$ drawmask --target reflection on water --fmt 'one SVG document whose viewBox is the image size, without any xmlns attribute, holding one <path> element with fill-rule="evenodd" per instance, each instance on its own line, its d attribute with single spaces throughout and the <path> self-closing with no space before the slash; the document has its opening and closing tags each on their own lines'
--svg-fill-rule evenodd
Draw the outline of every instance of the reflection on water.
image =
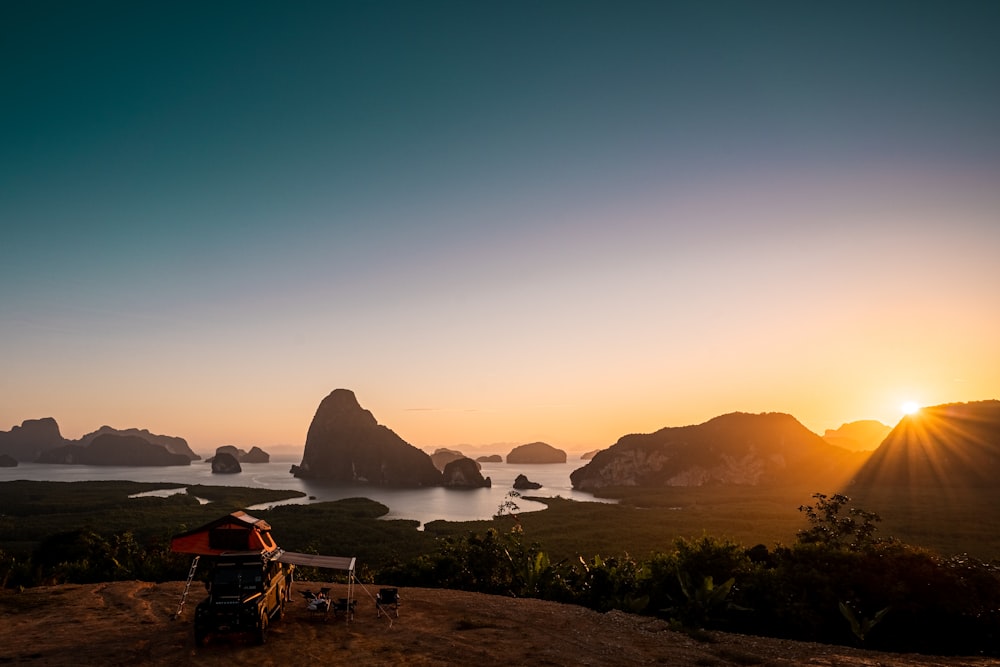
<svg viewBox="0 0 1000 667">
<path fill-rule="evenodd" d="M 574 461 L 564 464 L 530 465 L 508 465 L 504 463 L 482 463 L 482 474 L 491 478 L 493 486 L 485 489 L 455 490 L 441 488 L 395 489 L 297 479 L 288 472 L 294 460 L 259 464 L 244 464 L 242 473 L 231 475 L 212 474 L 210 465 L 199 461 L 190 466 L 142 467 L 65 465 L 20 463 L 16 468 L 0 468 L 0 481 L 25 480 L 58 481 L 116 480 L 171 483 L 191 485 L 237 486 L 302 491 L 307 497 L 291 499 L 288 503 L 306 503 L 336 500 L 354 497 L 366 497 L 386 505 L 391 510 L 385 518 L 417 520 L 422 524 L 434 520 L 462 521 L 492 518 L 506 498 L 517 475 L 524 474 L 532 481 L 543 484 L 542 489 L 525 491 L 525 495 L 540 497 L 561 497 L 578 501 L 611 502 L 571 489 L 569 474 L 586 462 Z M 516 500 L 521 512 L 536 511 L 546 507 L 541 503 L 527 500 L 523 497 Z M 270 504 L 247 509 L 261 509 L 275 504 Z"/>
<path fill-rule="evenodd" d="M 161 497 L 165 498 L 171 496 L 179 494 L 187 494 L 189 490 L 185 487 L 177 487 L 173 488 L 158 489 L 129 495 L 128 498 L 155 497 Z M 195 496 L 193 496 L 200 504 L 204 505 L 211 502 L 209 500 Z"/>
</svg>

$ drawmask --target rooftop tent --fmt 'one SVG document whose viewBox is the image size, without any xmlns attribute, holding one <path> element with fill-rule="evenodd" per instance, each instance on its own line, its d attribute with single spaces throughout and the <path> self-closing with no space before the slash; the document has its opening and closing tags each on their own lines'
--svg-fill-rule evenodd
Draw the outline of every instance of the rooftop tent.
<svg viewBox="0 0 1000 667">
<path fill-rule="evenodd" d="M 196 529 L 174 536 L 171 540 L 171 551 L 206 556 L 215 556 L 233 552 L 257 552 L 268 553 L 278 550 L 277 546 L 270 534 L 271 528 L 267 522 L 249 515 L 242 511 L 236 511 Z"/>
</svg>

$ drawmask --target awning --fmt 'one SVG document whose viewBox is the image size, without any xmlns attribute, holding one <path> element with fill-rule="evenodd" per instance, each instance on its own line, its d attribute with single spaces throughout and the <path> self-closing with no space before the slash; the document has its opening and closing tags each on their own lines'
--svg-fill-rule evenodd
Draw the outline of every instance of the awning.
<svg viewBox="0 0 1000 667">
<path fill-rule="evenodd" d="M 354 573 L 356 557 L 340 557 L 310 554 L 295 552 L 282 551 L 270 560 L 286 563 L 304 566 L 348 571 Z"/>
</svg>

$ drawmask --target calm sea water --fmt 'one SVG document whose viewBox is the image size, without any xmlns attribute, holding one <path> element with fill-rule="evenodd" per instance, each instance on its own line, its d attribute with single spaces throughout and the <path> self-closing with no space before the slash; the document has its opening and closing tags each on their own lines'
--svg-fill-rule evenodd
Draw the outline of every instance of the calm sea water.
<svg viewBox="0 0 1000 667">
<path fill-rule="evenodd" d="M 569 476 L 572 471 L 583 466 L 586 461 L 574 460 L 564 464 L 526 465 L 508 465 L 504 463 L 482 463 L 482 474 L 491 478 L 492 488 L 464 490 L 437 488 L 411 489 L 388 489 L 359 485 L 346 485 L 294 478 L 289 471 L 291 465 L 300 461 L 288 459 L 264 464 L 244 464 L 242 473 L 231 475 L 212 474 L 209 464 L 197 460 L 188 466 L 149 467 L 96 466 L 21 463 L 16 468 L 0 468 L 0 481 L 22 480 L 61 481 L 117 480 L 249 487 L 301 491 L 308 495 L 286 502 L 303 503 L 336 500 L 353 497 L 367 497 L 391 508 L 386 519 L 411 519 L 424 523 L 434 520 L 463 521 L 491 518 L 506 499 L 518 474 L 525 474 L 531 481 L 543 484 L 541 489 L 521 492 L 525 495 L 541 497 L 561 497 L 578 501 L 611 502 L 572 489 Z M 543 510 L 546 505 L 521 498 L 514 499 L 522 512 Z"/>
</svg>

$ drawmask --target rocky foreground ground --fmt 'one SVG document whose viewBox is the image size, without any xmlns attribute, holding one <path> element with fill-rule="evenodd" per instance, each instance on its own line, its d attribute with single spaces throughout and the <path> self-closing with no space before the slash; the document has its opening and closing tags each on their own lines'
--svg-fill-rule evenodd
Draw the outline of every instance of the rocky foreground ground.
<svg viewBox="0 0 1000 667">
<path fill-rule="evenodd" d="M 376 618 L 372 587 L 357 587 L 357 610 L 353 621 L 311 613 L 297 591 L 283 618 L 272 625 L 266 645 L 235 637 L 195 646 L 192 628 L 193 607 L 203 592 L 196 591 L 179 619 L 173 621 L 184 583 L 117 582 L 88 585 L 68 585 L 0 592 L 0 664 L 60 666 L 101 665 L 275 665 L 473 665 L 480 667 L 523 665 L 574 666 L 669 665 L 673 666 L 778 665 L 824 665 L 836 667 L 920 665 L 948 667 L 998 665 L 998 661 L 974 657 L 960 658 L 876 653 L 841 647 L 718 633 L 690 635 L 671 631 L 663 621 L 616 612 L 601 614 L 584 608 L 531 599 L 515 599 L 456 591 L 415 588 L 400 589 L 402 600 L 398 618 Z M 335 586 L 333 596 L 344 595 L 344 586 Z M 296 591 L 311 587 L 308 583 L 296 582 Z"/>
</svg>

